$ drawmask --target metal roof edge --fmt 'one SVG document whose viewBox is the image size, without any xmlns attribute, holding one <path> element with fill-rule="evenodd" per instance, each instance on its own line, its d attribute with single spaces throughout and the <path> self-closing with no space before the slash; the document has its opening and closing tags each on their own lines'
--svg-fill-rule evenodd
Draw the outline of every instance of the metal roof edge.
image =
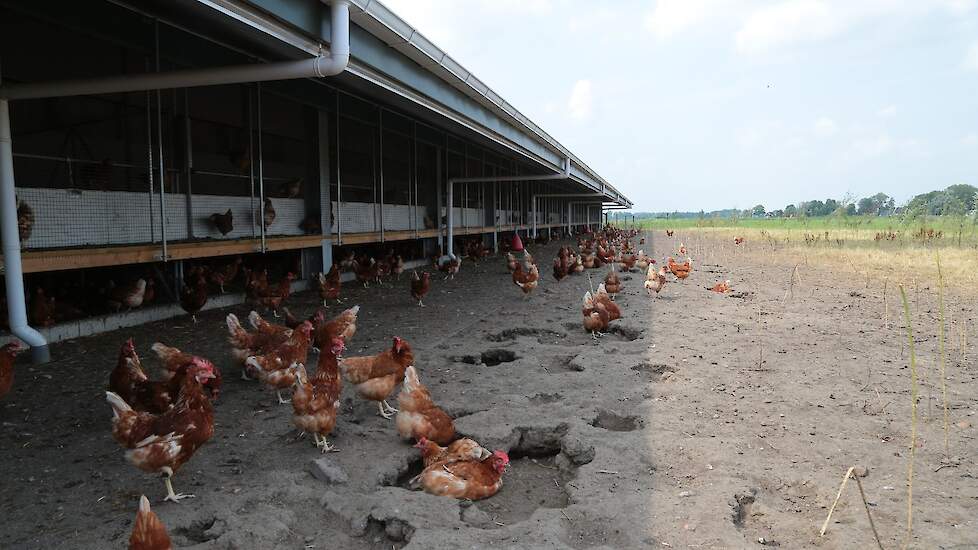
<svg viewBox="0 0 978 550">
<path fill-rule="evenodd" d="M 602 190 L 614 196 L 625 205 L 631 206 L 632 202 L 569 150 L 509 103 L 419 31 L 404 20 L 379 0 L 349 0 L 351 4 L 351 17 L 354 22 L 393 48 L 413 59 L 437 76 L 473 99 L 527 130 L 563 156 L 572 160 L 588 177 L 601 186 Z M 362 21 L 365 16 L 372 18 L 369 22 Z M 449 75 L 456 81 L 451 82 Z M 377 28 L 378 22 L 383 28 Z M 437 67 L 443 70 L 432 70 Z"/>
</svg>

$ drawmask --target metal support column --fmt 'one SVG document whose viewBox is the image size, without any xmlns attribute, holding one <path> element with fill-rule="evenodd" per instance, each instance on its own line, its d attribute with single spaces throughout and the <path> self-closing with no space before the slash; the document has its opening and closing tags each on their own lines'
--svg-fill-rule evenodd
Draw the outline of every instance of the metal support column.
<svg viewBox="0 0 978 550">
<path fill-rule="evenodd" d="M 193 166 L 193 154 L 192 143 L 191 120 L 189 110 L 189 89 L 184 89 L 184 113 L 185 147 L 184 172 L 186 185 L 185 186 L 187 215 L 186 218 L 188 239 L 194 239 L 193 226 L 192 174 Z"/>
<path fill-rule="evenodd" d="M 264 189 L 263 154 L 262 95 L 261 82 L 256 84 L 257 140 L 258 175 L 259 191 L 259 207 L 260 213 L 259 217 L 260 239 L 260 252 L 266 253 L 266 240 L 267 228 L 264 222 L 265 194 Z"/>
<path fill-rule="evenodd" d="M 342 245 L 343 241 L 342 224 L 342 184 L 341 169 L 342 163 L 340 145 L 340 129 L 341 123 L 339 93 L 336 93 L 335 120 L 336 132 L 335 130 L 336 164 L 337 192 L 336 201 L 336 212 L 335 219 L 337 230 L 337 241 L 338 245 Z"/>
<path fill-rule="evenodd" d="M 320 221 L 323 228 L 321 241 L 322 255 L 322 272 L 327 273 L 333 264 L 332 253 L 331 214 L 331 206 L 330 185 L 331 181 L 330 158 L 329 114 L 321 109 L 318 113 L 318 149 L 320 193 Z"/>
<path fill-rule="evenodd" d="M 380 237 L 381 243 L 385 242 L 384 215 L 384 166 L 383 147 L 384 143 L 383 120 L 383 109 L 380 109 L 378 114 L 379 118 L 378 132 L 379 138 L 378 144 L 379 148 L 379 185 L 380 189 L 379 194 L 379 219 Z"/>
<path fill-rule="evenodd" d="M 255 174 L 254 151 L 254 93 L 252 87 L 247 87 L 248 115 L 248 147 L 247 151 L 248 159 L 249 176 L 250 192 L 250 205 L 252 224 L 252 238 L 257 238 L 259 234 L 258 225 L 257 206 L 255 202 Z"/>
<path fill-rule="evenodd" d="M 161 261 L 166 262 L 169 258 L 167 246 L 167 223 L 165 193 L 166 174 L 163 153 L 162 101 L 162 90 L 156 89 L 157 146 L 159 167 L 159 188 L 162 250 L 161 253 Z M 155 55 L 155 69 L 158 74 L 160 71 L 159 26 L 159 20 L 154 20 L 154 27 Z"/>
</svg>

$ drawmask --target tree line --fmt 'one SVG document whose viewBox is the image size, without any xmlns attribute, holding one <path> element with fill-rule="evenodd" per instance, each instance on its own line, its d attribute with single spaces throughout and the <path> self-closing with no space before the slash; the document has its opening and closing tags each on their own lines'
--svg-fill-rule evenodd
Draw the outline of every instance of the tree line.
<svg viewBox="0 0 978 550">
<path fill-rule="evenodd" d="M 710 212 L 648 212 L 634 213 L 637 219 L 652 218 L 741 217 L 766 218 L 820 217 L 834 215 L 892 216 L 897 215 L 919 216 L 924 215 L 974 215 L 978 209 L 978 187 L 966 184 L 956 184 L 946 188 L 916 195 L 905 204 L 897 205 L 894 198 L 882 192 L 858 199 L 847 197 L 840 200 L 832 198 L 806 201 L 771 210 L 760 204 L 746 210 L 732 209 L 717 210 Z"/>
</svg>

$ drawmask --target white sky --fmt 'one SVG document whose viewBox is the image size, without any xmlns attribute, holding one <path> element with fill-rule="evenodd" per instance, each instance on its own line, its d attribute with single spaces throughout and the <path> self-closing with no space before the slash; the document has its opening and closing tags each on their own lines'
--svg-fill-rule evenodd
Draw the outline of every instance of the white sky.
<svg viewBox="0 0 978 550">
<path fill-rule="evenodd" d="M 707 210 L 763 204 L 770 209 L 803 200 L 887 192 L 902 201 L 918 193 L 957 183 L 978 184 L 978 0 L 661 0 L 657 1 L 499 0 L 382 0 L 386 4 L 574 152 L 636 203 L 636 210 Z"/>
</svg>

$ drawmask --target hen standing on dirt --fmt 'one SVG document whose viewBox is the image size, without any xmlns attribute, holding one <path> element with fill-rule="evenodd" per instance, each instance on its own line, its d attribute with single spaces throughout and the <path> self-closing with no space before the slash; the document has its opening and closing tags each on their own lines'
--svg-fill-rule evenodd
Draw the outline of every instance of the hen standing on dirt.
<svg viewBox="0 0 978 550">
<path fill-rule="evenodd" d="M 403 381 L 406 368 L 414 363 L 413 353 L 409 344 L 399 337 L 394 337 L 392 347 L 386 351 L 374 356 L 352 357 L 344 359 L 340 364 L 340 368 L 347 381 L 355 385 L 358 394 L 365 399 L 377 402 L 380 413 L 384 418 L 390 419 L 399 410 L 389 405 L 386 400 L 393 392 L 397 385 Z"/>
<path fill-rule="evenodd" d="M 290 368 L 295 372 L 295 386 L 293 394 L 293 422 L 304 433 L 312 433 L 316 447 L 324 453 L 335 449 L 326 438 L 335 428 L 337 413 L 342 384 L 338 369 L 338 360 L 344 349 L 344 340 L 338 337 L 333 339 L 331 346 L 320 353 L 316 374 L 309 378 L 303 365 L 296 365 Z"/>
<path fill-rule="evenodd" d="M 399 434 L 402 438 L 419 440 L 425 438 L 440 444 L 448 444 L 455 436 L 455 430 L 452 418 L 434 403 L 427 388 L 420 382 L 416 369 L 412 366 L 406 368 L 402 390 L 398 396 L 398 402 L 400 409 L 397 414 L 396 425 Z"/>
<path fill-rule="evenodd" d="M 418 301 L 420 307 L 424 307 L 423 300 L 424 296 L 428 293 L 430 286 L 430 274 L 426 271 L 419 277 L 418 273 L 414 270 L 411 285 L 411 296 Z"/>
<path fill-rule="evenodd" d="M 106 398 L 113 410 L 113 433 L 117 440 L 127 442 L 124 446 L 130 449 L 125 455 L 128 460 L 143 471 L 163 474 L 167 492 L 165 499 L 175 502 L 195 495 L 174 493 L 170 478 L 213 434 L 214 423 L 212 406 L 203 389 L 203 383 L 214 377 L 212 365 L 198 358 L 183 379 L 176 405 L 161 415 L 136 412 L 118 395 L 112 392 L 106 392 Z"/>
</svg>

